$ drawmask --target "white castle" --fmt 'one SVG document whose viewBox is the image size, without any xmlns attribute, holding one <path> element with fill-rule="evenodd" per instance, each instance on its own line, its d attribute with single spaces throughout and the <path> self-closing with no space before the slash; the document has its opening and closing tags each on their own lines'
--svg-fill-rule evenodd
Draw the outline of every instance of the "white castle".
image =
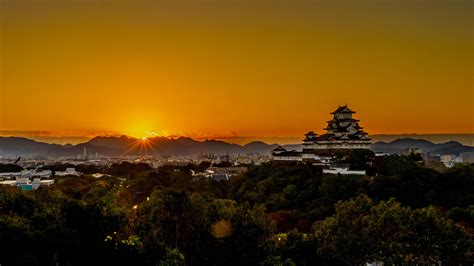
<svg viewBox="0 0 474 266">
<path fill-rule="evenodd" d="M 303 151 L 289 151 L 280 146 L 273 150 L 272 154 L 274 161 L 291 161 L 310 162 L 314 164 L 326 165 L 330 164 L 332 159 L 336 153 L 346 153 L 355 149 L 369 149 L 372 140 L 366 135 L 368 135 L 359 124 L 359 120 L 352 117 L 355 112 L 351 110 L 345 105 L 332 112 L 334 118 L 327 122 L 326 133 L 319 135 L 311 131 L 306 134 L 303 143 Z"/>
</svg>

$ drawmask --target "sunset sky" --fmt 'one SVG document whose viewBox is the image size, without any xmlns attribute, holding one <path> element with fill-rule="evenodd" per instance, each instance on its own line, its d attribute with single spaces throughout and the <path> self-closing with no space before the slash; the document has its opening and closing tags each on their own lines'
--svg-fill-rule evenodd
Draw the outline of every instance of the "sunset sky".
<svg viewBox="0 0 474 266">
<path fill-rule="evenodd" d="M 29 134 L 50 134 L 58 136 L 88 136 L 98 134 L 125 134 L 137 137 L 149 135 L 185 135 L 193 137 L 236 136 L 300 136 L 310 129 L 320 133 L 338 105 L 349 104 L 368 133 L 474 133 L 474 1 L 437 0 L 344 0 L 177 0 L 173 1 L 109 0 L 2 0 L 0 6 L 0 135 Z"/>
</svg>

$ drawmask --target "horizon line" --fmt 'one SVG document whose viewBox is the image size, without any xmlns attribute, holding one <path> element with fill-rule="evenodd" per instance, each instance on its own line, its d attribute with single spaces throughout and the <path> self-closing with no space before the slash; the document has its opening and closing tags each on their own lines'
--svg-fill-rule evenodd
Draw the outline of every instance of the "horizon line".
<svg viewBox="0 0 474 266">
<path fill-rule="evenodd" d="M 279 143 L 275 140 L 291 139 L 296 140 L 302 136 L 219 136 L 197 137 L 182 135 L 178 135 L 160 136 L 154 136 L 146 137 L 146 139 L 162 138 L 169 139 L 173 139 L 188 138 L 193 140 L 202 142 L 215 140 L 216 141 L 223 141 L 231 144 L 246 145 L 253 142 L 262 142 L 269 145 L 277 144 L 288 145 L 295 145 L 300 143 L 289 142 L 291 143 Z M 117 138 L 124 137 L 137 140 L 143 139 L 124 134 L 100 134 L 92 136 L 87 136 L 73 135 L 69 136 L 39 135 L 6 135 L 1 134 L 2 130 L 0 130 L 0 138 L 20 138 L 32 140 L 36 142 L 63 145 L 77 145 L 86 143 L 96 138 L 101 137 Z M 436 142 L 428 137 L 430 136 L 434 137 L 438 136 L 440 137 L 459 136 L 474 137 L 474 132 L 472 133 L 392 133 L 370 134 L 368 136 L 395 138 L 401 136 L 426 136 L 425 140 Z M 471 139 L 469 145 L 473 146 L 473 139 Z M 458 140 L 457 141 L 464 144 L 467 142 Z M 73 140 L 76 139 L 76 141 L 72 141 L 67 142 L 67 140 Z M 453 141 L 453 139 L 444 141 Z"/>
</svg>

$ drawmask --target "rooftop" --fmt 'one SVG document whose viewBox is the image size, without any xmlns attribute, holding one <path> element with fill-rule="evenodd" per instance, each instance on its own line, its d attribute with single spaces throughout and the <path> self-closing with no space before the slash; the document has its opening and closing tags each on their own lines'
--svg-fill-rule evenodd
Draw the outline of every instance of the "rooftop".
<svg viewBox="0 0 474 266">
<path fill-rule="evenodd" d="M 360 120 L 352 118 L 342 118 L 336 119 L 338 118 L 334 118 L 328 121 L 327 122 L 327 123 L 338 122 L 360 122 Z"/>
<path fill-rule="evenodd" d="M 286 149 L 281 146 L 279 146 L 272 151 L 288 151 Z"/>
<path fill-rule="evenodd" d="M 351 114 L 355 113 L 355 112 L 349 109 L 347 105 L 343 105 L 345 106 L 339 106 L 338 109 L 331 113 L 331 114 L 344 113 L 351 113 Z"/>
</svg>

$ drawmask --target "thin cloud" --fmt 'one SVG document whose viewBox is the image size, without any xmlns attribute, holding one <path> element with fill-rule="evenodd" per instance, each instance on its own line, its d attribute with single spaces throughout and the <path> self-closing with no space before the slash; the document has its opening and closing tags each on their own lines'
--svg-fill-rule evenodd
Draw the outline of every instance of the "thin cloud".
<svg viewBox="0 0 474 266">
<path fill-rule="evenodd" d="M 43 136 L 52 135 L 52 132 L 48 131 L 36 130 L 0 130 L 0 135 L 7 136 Z"/>
</svg>

